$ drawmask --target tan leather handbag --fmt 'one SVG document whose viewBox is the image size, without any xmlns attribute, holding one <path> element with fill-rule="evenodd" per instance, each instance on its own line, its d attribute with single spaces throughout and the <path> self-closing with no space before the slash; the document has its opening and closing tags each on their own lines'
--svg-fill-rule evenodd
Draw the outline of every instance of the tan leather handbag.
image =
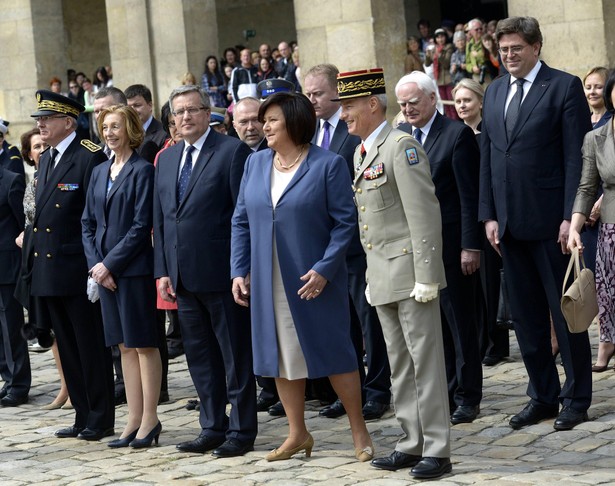
<svg viewBox="0 0 615 486">
<path fill-rule="evenodd" d="M 562 287 L 561 309 L 568 325 L 568 328 L 571 333 L 579 333 L 587 331 L 591 323 L 598 313 L 598 308 L 595 282 L 593 273 L 590 269 L 586 268 L 583 256 L 579 254 L 578 247 L 572 253 Z M 574 281 L 566 291 L 566 285 L 574 266 Z"/>
</svg>

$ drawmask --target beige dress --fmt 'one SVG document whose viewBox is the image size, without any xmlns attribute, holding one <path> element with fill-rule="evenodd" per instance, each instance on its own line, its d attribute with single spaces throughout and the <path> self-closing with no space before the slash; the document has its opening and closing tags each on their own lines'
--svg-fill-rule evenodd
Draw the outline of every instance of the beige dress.
<svg viewBox="0 0 615 486">
<path fill-rule="evenodd" d="M 307 378 L 308 374 L 306 362 L 299 341 L 289 306 L 287 300 L 278 259 L 275 237 L 272 242 L 272 284 L 274 313 L 275 317 L 278 349 L 278 355 L 279 377 L 293 380 Z M 271 177 L 271 196 L 274 209 L 275 208 L 283 192 L 292 179 L 296 171 L 285 173 L 280 172 L 273 166 Z"/>
</svg>

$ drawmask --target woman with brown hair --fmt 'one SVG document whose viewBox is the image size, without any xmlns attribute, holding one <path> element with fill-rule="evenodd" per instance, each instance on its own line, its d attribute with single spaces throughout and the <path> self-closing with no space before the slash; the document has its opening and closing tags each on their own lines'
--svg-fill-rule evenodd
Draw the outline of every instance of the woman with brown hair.
<svg viewBox="0 0 615 486">
<path fill-rule="evenodd" d="M 159 350 L 156 314 L 156 292 L 153 274 L 153 251 L 151 238 L 153 211 L 154 166 L 138 155 L 136 151 L 145 136 L 137 112 L 127 106 L 115 105 L 102 111 L 98 118 L 99 132 L 114 155 L 112 159 L 95 167 L 92 173 L 82 220 L 82 238 L 90 275 L 98 284 L 102 312 L 106 346 L 119 345 L 128 407 L 127 424 L 120 438 L 107 443 L 109 447 L 149 447 L 153 441 L 157 442 L 162 428 L 157 415 L 157 405 L 160 392 L 162 368 Z"/>
</svg>

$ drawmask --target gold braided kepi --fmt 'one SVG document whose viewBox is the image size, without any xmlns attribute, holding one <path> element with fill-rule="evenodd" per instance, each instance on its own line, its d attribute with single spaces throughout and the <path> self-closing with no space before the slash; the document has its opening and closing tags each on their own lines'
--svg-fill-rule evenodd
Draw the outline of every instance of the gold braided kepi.
<svg viewBox="0 0 615 486">
<path fill-rule="evenodd" d="M 386 94 L 385 86 L 384 73 L 382 68 L 374 68 L 365 70 L 348 72 L 338 74 L 337 78 L 338 98 L 331 101 L 336 101 L 353 98 L 381 94 Z"/>
<path fill-rule="evenodd" d="M 76 101 L 60 94 L 47 90 L 39 90 L 36 92 L 37 106 L 37 111 L 31 115 L 32 117 L 47 116 L 57 114 L 62 114 L 70 116 L 76 119 L 85 109 L 83 105 Z"/>
</svg>

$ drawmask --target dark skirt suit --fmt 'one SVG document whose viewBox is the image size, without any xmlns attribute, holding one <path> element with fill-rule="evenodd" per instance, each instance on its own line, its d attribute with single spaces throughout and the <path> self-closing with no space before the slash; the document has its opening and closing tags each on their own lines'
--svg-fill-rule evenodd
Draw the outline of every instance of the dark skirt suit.
<svg viewBox="0 0 615 486">
<path fill-rule="evenodd" d="M 240 193 L 232 221 L 231 277 L 244 277 L 250 273 L 253 360 L 255 375 L 279 377 L 278 348 L 272 290 L 272 238 L 275 238 L 280 269 L 286 295 L 299 342 L 305 358 L 309 379 L 350 372 L 357 370 L 357 362 L 350 336 L 350 322 L 347 275 L 345 258 L 356 224 L 356 215 L 347 164 L 340 156 L 312 145 L 306 158 L 297 170 L 279 200 L 274 210 L 271 198 L 271 178 L 273 151 L 269 149 L 252 154 L 247 160 L 241 185 Z M 318 297 L 311 300 L 301 300 L 296 292 L 305 284 L 299 278 L 306 274 L 311 268 L 329 281 Z"/>
<path fill-rule="evenodd" d="M 101 261 L 111 273 L 118 288 L 113 292 L 99 285 L 106 344 L 110 346 L 122 343 L 129 348 L 158 346 L 156 323 L 156 292 L 153 274 L 153 251 L 151 239 L 153 207 L 154 166 L 134 152 L 108 190 L 111 161 L 99 165 L 93 171 L 82 221 L 84 247 L 89 269 Z"/>
</svg>

